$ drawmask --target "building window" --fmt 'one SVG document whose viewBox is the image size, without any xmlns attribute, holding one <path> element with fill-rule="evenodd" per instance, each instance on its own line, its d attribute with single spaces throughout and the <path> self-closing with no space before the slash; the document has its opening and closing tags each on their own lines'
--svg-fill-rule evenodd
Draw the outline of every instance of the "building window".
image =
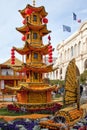
<svg viewBox="0 0 87 130">
<path fill-rule="evenodd" d="M 87 70 L 87 58 L 85 61 L 85 70 Z"/>
<path fill-rule="evenodd" d="M 60 76 L 62 73 L 62 67 L 60 70 Z"/>
<path fill-rule="evenodd" d="M 33 21 L 36 22 L 37 22 L 37 16 L 35 15 L 33 15 Z"/>
<path fill-rule="evenodd" d="M 38 73 L 35 73 L 34 71 L 34 79 L 38 79 Z"/>
<path fill-rule="evenodd" d="M 33 39 L 37 39 L 37 33 L 33 33 Z"/>
<path fill-rule="evenodd" d="M 34 59 L 38 59 L 38 54 L 36 53 L 34 53 Z"/>
<path fill-rule="evenodd" d="M 71 58 L 73 55 L 73 47 L 71 47 Z"/>
<path fill-rule="evenodd" d="M 80 43 L 79 41 L 78 48 L 78 56 L 80 53 Z"/>
</svg>

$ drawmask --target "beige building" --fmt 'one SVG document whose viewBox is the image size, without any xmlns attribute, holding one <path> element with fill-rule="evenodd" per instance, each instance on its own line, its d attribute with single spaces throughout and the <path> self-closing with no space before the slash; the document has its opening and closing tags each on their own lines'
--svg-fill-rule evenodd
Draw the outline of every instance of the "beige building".
<svg viewBox="0 0 87 130">
<path fill-rule="evenodd" d="M 47 73 L 44 74 L 44 78 L 48 78 L 52 80 L 56 80 L 58 76 L 58 70 L 56 69 L 57 70 Z M 50 63 L 48 61 L 48 57 L 45 57 L 44 60 L 44 64 L 45 62 L 48 66 Z M 52 64 L 54 64 L 55 66 L 57 58 L 58 57 L 53 57 L 53 61 Z M 53 67 L 55 68 L 54 65 Z"/>
<path fill-rule="evenodd" d="M 83 71 L 87 69 L 87 21 L 86 21 L 82 23 L 81 22 L 80 28 L 76 31 L 78 32 L 76 32 L 65 40 L 59 44 L 58 45 L 57 47 L 58 55 L 55 67 L 59 67 L 58 72 L 57 79 L 59 79 L 63 80 L 65 77 L 66 70 L 69 62 L 72 58 L 75 58 L 76 60 L 76 64 L 80 72 L 80 74 L 84 72 Z"/>
</svg>

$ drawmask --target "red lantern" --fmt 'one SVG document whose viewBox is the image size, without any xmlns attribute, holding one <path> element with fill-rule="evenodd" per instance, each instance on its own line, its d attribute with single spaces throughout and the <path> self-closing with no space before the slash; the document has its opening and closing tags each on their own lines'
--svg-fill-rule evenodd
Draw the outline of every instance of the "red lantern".
<svg viewBox="0 0 87 130">
<path fill-rule="evenodd" d="M 26 24 L 26 20 L 25 19 L 21 22 L 24 24 Z"/>
<path fill-rule="evenodd" d="M 49 42 L 51 39 L 50 34 L 48 37 Z"/>
<path fill-rule="evenodd" d="M 12 62 L 16 60 L 14 59 L 13 57 L 11 60 Z"/>
<path fill-rule="evenodd" d="M 25 10 L 25 14 L 30 15 L 32 12 L 32 10 L 28 8 Z"/>
<path fill-rule="evenodd" d="M 11 60 L 11 64 L 15 64 L 15 59 L 12 58 Z"/>
<path fill-rule="evenodd" d="M 13 61 L 11 61 L 11 64 L 15 64 L 15 62 Z"/>
<path fill-rule="evenodd" d="M 24 35 L 22 38 L 22 41 L 25 41 L 26 39 L 26 37 Z"/>
<path fill-rule="evenodd" d="M 52 52 L 52 48 L 48 48 L 48 51 L 49 53 Z"/>
<path fill-rule="evenodd" d="M 14 48 L 12 48 L 11 51 L 14 51 Z"/>
<path fill-rule="evenodd" d="M 51 59 L 49 59 L 48 62 L 51 63 L 54 61 Z"/>
<path fill-rule="evenodd" d="M 51 53 L 50 51 L 49 56 L 52 56 L 52 52 Z"/>
<path fill-rule="evenodd" d="M 52 59 L 52 55 L 48 57 L 50 58 L 48 59 Z"/>
<path fill-rule="evenodd" d="M 11 55 L 14 55 L 16 53 L 13 51 L 12 50 Z"/>
<path fill-rule="evenodd" d="M 43 23 L 47 24 L 48 23 L 48 19 L 47 18 L 43 18 Z"/>
<path fill-rule="evenodd" d="M 12 48 L 11 51 L 11 64 L 15 64 L 15 55 L 14 48 Z"/>
<path fill-rule="evenodd" d="M 52 45 L 50 45 L 49 44 L 48 49 L 52 48 Z"/>
<path fill-rule="evenodd" d="M 12 54 L 11 59 L 15 59 L 15 56 L 13 55 Z"/>
</svg>

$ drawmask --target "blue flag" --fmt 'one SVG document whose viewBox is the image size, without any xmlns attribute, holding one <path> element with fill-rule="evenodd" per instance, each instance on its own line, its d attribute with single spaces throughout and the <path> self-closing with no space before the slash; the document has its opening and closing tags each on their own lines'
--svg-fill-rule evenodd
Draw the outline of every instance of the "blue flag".
<svg viewBox="0 0 87 130">
<path fill-rule="evenodd" d="M 64 25 L 63 26 L 63 31 L 71 32 L 71 27 Z"/>
<path fill-rule="evenodd" d="M 77 20 L 77 16 L 74 12 L 73 15 L 73 20 Z"/>
</svg>

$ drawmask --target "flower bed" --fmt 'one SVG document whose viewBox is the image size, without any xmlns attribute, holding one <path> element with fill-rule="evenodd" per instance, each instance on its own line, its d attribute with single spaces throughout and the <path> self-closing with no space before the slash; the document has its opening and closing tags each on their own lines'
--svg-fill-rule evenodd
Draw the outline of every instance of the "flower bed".
<svg viewBox="0 0 87 130">
<path fill-rule="evenodd" d="M 13 111 L 18 113 L 19 112 L 27 113 L 31 114 L 34 113 L 47 114 L 53 114 L 57 111 L 61 109 L 62 105 L 57 103 L 53 103 L 55 104 L 47 104 L 45 105 L 43 104 L 41 105 L 42 104 L 38 105 L 34 106 L 36 105 L 31 105 L 27 104 L 29 105 L 23 104 L 11 104 L 7 105 L 7 110 L 9 111 Z"/>
<path fill-rule="evenodd" d="M 76 130 L 87 130 L 87 114 L 86 116 L 74 124 L 73 128 L 71 129 Z"/>
</svg>

